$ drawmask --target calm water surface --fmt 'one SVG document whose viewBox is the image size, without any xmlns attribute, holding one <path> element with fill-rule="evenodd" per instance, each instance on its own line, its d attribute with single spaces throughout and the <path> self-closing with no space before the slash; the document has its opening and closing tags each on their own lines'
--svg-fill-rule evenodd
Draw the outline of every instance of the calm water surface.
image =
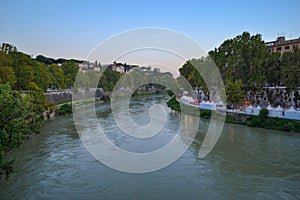
<svg viewBox="0 0 300 200">
<path fill-rule="evenodd" d="M 201 120 L 199 130 L 194 141 L 188 150 L 179 160 L 167 167 L 158 171 L 144 174 L 132 174 L 116 171 L 105 166 L 91 156 L 80 141 L 75 128 L 72 115 L 58 116 L 48 122 L 42 130 L 42 134 L 36 136 L 25 142 L 20 148 L 13 151 L 12 157 L 16 158 L 16 167 L 19 171 L 12 175 L 8 181 L 0 181 L 0 199 L 140 199 L 274 199 L 300 199 L 300 135 L 291 133 L 261 129 L 229 124 L 225 124 L 222 134 L 217 144 L 211 153 L 203 159 L 199 159 L 197 156 L 210 121 Z M 125 149 L 138 152 L 152 151 L 165 145 L 172 139 L 178 128 L 180 117 L 178 113 L 168 110 L 168 120 L 162 132 L 156 137 L 142 141 L 122 134 L 115 124 L 108 104 L 103 103 L 96 106 L 99 123 L 105 128 L 107 136 L 117 145 Z M 154 103 L 166 102 L 167 97 L 163 96 L 135 97 L 131 103 L 131 111 L 134 115 L 133 119 L 142 124 L 146 124 L 150 121 L 146 110 Z"/>
</svg>

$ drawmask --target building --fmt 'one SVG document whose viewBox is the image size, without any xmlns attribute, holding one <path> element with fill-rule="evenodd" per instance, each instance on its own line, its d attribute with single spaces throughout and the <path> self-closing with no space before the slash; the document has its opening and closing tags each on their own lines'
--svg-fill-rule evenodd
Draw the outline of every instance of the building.
<svg viewBox="0 0 300 200">
<path fill-rule="evenodd" d="M 100 71 L 101 69 L 101 64 L 96 61 L 95 63 L 89 62 L 90 61 L 85 61 L 81 63 L 78 63 L 79 70 L 83 72 L 84 72 L 88 70 Z"/>
<path fill-rule="evenodd" d="M 296 39 L 294 39 L 286 40 L 284 36 L 279 36 L 276 41 L 274 41 L 266 42 L 266 46 L 270 49 L 268 50 L 273 53 L 278 52 L 279 52 L 282 56 L 284 52 L 288 52 L 293 50 L 295 47 L 300 48 L 300 37 Z"/>
<path fill-rule="evenodd" d="M 160 73 L 160 68 L 157 68 L 157 67 L 153 69 L 153 72 L 156 73 Z"/>
</svg>

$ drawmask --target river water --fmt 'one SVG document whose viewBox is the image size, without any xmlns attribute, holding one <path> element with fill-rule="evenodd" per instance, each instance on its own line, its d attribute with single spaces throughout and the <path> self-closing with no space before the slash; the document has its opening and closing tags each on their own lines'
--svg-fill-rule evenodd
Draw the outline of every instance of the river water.
<svg viewBox="0 0 300 200">
<path fill-rule="evenodd" d="M 192 144 L 184 154 L 178 160 L 167 167 L 154 172 L 139 174 L 124 173 L 107 167 L 93 158 L 85 148 L 76 132 L 72 115 L 58 116 L 47 122 L 40 134 L 29 139 L 19 148 L 12 152 L 11 157 L 16 158 L 16 168 L 18 172 L 13 174 L 8 181 L 0 180 L 0 199 L 140 199 L 260 199 L 300 199 L 300 134 L 261 129 L 231 124 L 225 124 L 220 138 L 211 153 L 203 159 L 198 159 L 198 153 L 205 135 L 210 120 L 200 120 L 199 130 Z M 180 114 L 170 110 L 167 111 L 167 121 L 161 135 L 156 139 L 147 140 L 141 145 L 137 143 L 136 139 L 119 134 L 117 128 L 113 122 L 113 117 L 108 103 L 103 103 L 96 106 L 98 120 L 106 129 L 107 136 L 118 146 L 125 149 L 140 151 L 152 151 L 167 144 L 176 133 L 180 118 Z M 145 124 L 150 121 L 146 110 L 154 103 L 166 103 L 167 96 L 150 96 L 136 97 L 132 100 L 130 110 L 134 115 L 133 119 Z"/>
</svg>

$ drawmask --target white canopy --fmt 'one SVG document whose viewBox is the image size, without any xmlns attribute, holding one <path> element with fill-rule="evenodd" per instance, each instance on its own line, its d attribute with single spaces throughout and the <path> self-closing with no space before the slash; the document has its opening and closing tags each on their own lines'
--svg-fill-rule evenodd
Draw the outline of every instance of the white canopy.
<svg viewBox="0 0 300 200">
<path fill-rule="evenodd" d="M 278 107 L 274 110 L 279 111 L 283 111 L 283 110 L 280 106 L 279 104 Z"/>
<path fill-rule="evenodd" d="M 275 109 L 270 106 L 272 105 L 268 105 L 267 109 L 269 110 L 273 110 Z"/>
<path fill-rule="evenodd" d="M 285 111 L 288 112 L 298 112 L 296 109 L 295 110 L 293 106 L 291 106 L 289 110 Z"/>
</svg>

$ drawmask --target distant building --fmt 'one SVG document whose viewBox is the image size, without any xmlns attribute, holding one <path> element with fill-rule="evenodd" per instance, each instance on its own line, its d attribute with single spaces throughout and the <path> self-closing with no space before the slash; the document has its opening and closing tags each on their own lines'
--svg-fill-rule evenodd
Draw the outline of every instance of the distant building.
<svg viewBox="0 0 300 200">
<path fill-rule="evenodd" d="M 286 40 L 284 36 L 279 36 L 276 41 L 274 41 L 266 42 L 266 46 L 270 49 L 268 50 L 273 53 L 278 52 L 279 52 L 282 56 L 284 52 L 288 52 L 293 50 L 293 49 L 297 47 L 300 48 L 300 37 L 296 39 L 294 39 Z"/>
<path fill-rule="evenodd" d="M 89 63 L 87 62 L 82 62 L 84 63 L 79 63 L 78 66 L 80 71 L 84 71 L 89 69 Z"/>
<path fill-rule="evenodd" d="M 157 67 L 153 69 L 153 72 L 156 73 L 160 73 L 160 68 L 157 68 Z"/>
<path fill-rule="evenodd" d="M 115 62 L 112 64 L 102 65 L 104 66 L 108 69 L 122 73 L 124 73 L 128 74 L 132 72 L 132 70 L 139 68 L 139 66 L 137 65 L 129 65 L 125 63 L 123 64 L 124 63 L 119 63 Z"/>
<path fill-rule="evenodd" d="M 90 61 L 85 61 L 81 63 L 78 63 L 79 70 L 83 72 L 84 72 L 88 70 L 100 71 L 101 69 L 101 64 L 96 61 L 95 63 L 89 62 Z"/>
<path fill-rule="evenodd" d="M 145 72 L 149 72 L 147 73 L 151 72 L 151 66 L 147 66 L 149 67 L 140 67 L 140 71 Z"/>
</svg>

